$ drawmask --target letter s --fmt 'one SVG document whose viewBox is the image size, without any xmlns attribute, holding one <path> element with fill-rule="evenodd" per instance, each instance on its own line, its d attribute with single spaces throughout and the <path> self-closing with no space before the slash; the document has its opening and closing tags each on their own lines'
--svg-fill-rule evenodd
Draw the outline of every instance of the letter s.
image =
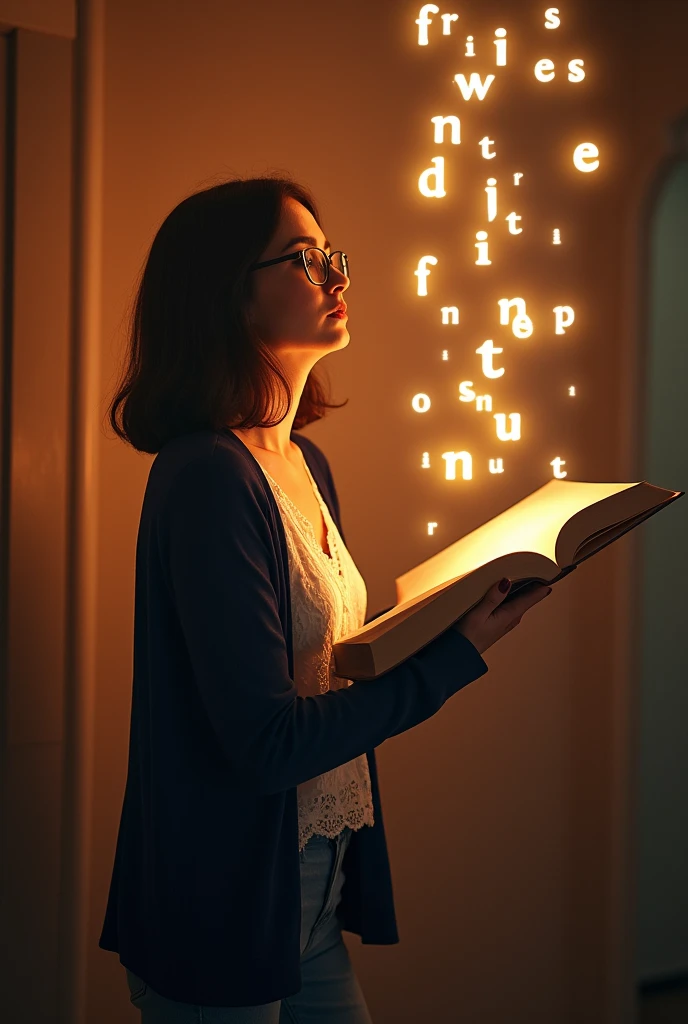
<svg viewBox="0 0 688 1024">
<path fill-rule="evenodd" d="M 574 82 L 581 82 L 585 77 L 585 72 L 583 69 L 584 61 L 581 59 L 574 59 L 569 62 L 568 67 L 569 72 L 568 77 L 569 81 Z"/>
</svg>

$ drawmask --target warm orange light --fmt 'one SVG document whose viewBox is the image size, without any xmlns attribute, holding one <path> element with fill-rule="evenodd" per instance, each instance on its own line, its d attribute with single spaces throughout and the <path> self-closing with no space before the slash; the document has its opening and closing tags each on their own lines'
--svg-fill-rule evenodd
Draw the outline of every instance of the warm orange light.
<svg viewBox="0 0 688 1024">
<path fill-rule="evenodd" d="M 634 486 L 628 483 L 612 484 L 567 481 L 563 484 L 551 479 L 547 484 L 456 542 L 448 549 L 422 563 L 397 580 L 398 589 L 397 600 L 402 602 L 424 593 L 451 578 L 468 573 L 482 565 L 514 550 L 537 551 L 556 562 L 556 539 L 563 526 L 581 510 L 605 498 Z"/>
</svg>

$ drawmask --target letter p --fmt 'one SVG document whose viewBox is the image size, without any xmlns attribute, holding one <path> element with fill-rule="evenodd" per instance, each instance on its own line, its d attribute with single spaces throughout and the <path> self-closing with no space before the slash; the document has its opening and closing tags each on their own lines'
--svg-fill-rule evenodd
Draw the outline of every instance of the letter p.
<svg viewBox="0 0 688 1024">
<path fill-rule="evenodd" d="M 572 307 L 563 305 L 552 308 L 555 315 L 555 333 L 558 335 L 564 335 L 565 329 L 573 324 L 575 318 L 575 314 Z"/>
</svg>

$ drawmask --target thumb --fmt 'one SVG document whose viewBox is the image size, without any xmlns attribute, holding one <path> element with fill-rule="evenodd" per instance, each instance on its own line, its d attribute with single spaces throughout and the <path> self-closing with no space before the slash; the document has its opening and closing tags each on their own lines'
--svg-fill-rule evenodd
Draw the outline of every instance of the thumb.
<svg viewBox="0 0 688 1024">
<path fill-rule="evenodd" d="M 511 586 L 511 581 L 506 578 L 494 583 L 485 595 L 483 602 L 489 614 L 502 603 L 509 593 Z"/>
</svg>

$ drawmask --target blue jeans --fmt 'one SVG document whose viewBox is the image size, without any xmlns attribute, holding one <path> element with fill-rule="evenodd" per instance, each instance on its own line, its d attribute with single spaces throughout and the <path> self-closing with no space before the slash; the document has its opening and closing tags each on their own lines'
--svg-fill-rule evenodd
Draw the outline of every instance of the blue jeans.
<svg viewBox="0 0 688 1024">
<path fill-rule="evenodd" d="M 171 1000 L 157 993 L 125 967 L 131 1002 L 140 1009 L 142 1024 L 373 1024 L 363 994 L 354 972 L 335 912 L 340 900 L 344 878 L 341 865 L 352 831 L 346 827 L 334 840 L 316 834 L 311 837 L 300 855 L 302 914 L 300 943 L 302 987 L 299 993 L 271 1003 L 247 1007 L 221 1007 L 196 1005 Z"/>
</svg>

